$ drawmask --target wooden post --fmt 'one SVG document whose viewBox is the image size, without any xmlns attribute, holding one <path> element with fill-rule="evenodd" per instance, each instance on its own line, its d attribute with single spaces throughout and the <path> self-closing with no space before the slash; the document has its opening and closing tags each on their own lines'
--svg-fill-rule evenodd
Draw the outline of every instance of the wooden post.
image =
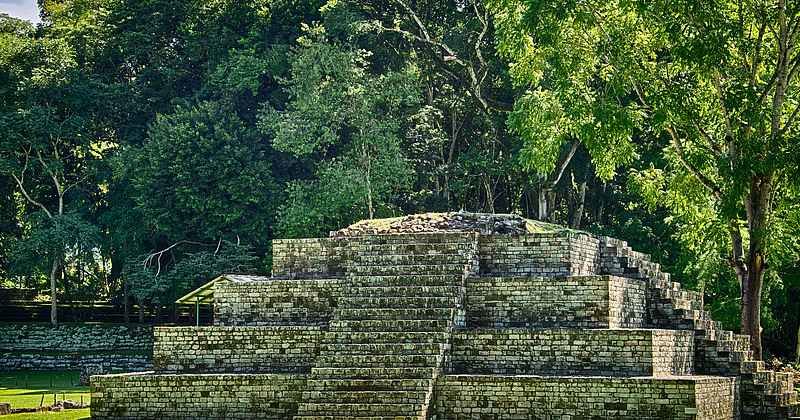
<svg viewBox="0 0 800 420">
<path fill-rule="evenodd" d="M 199 327 L 199 310 L 200 298 L 198 295 L 196 298 L 196 326 Z"/>
</svg>

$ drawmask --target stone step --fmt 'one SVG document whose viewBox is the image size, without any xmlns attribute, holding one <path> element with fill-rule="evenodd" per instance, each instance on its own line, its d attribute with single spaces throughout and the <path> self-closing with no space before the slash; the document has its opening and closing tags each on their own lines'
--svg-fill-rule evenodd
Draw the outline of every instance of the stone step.
<svg viewBox="0 0 800 420">
<path fill-rule="evenodd" d="M 365 355 L 372 354 L 384 355 L 397 354 L 438 354 L 444 344 L 436 342 L 421 342 L 417 343 L 399 342 L 388 342 L 378 343 L 374 342 L 362 343 L 328 343 L 324 342 L 320 344 L 320 354 L 332 354 L 330 353 L 343 354 Z"/>
<path fill-rule="evenodd" d="M 702 293 L 689 290 L 685 290 L 678 286 L 678 288 L 668 287 L 670 288 L 657 288 L 651 281 L 651 290 L 655 296 L 656 296 L 660 299 L 671 300 L 681 300 L 690 302 L 698 307 L 691 308 L 694 309 L 703 309 L 703 297 Z"/>
<path fill-rule="evenodd" d="M 364 287 L 400 287 L 409 286 L 430 287 L 453 286 L 462 286 L 462 275 L 458 274 L 406 274 L 404 275 L 355 275 L 350 277 L 350 283 L 354 289 Z"/>
<path fill-rule="evenodd" d="M 383 275 L 449 275 L 463 274 L 466 270 L 466 264 L 462 263 L 454 264 L 406 264 L 400 265 L 388 263 L 390 264 L 377 264 L 373 265 L 365 264 L 355 264 L 349 268 L 349 273 L 357 275 L 366 275 L 370 276 Z"/>
<path fill-rule="evenodd" d="M 674 282 L 669 280 L 657 279 L 651 279 L 650 282 L 651 288 L 658 289 L 661 291 L 666 291 L 679 292 L 683 290 L 682 285 L 678 282 Z"/>
<path fill-rule="evenodd" d="M 748 361 L 743 361 L 740 366 L 740 372 L 744 374 L 754 373 L 765 370 L 765 362 L 756 360 L 750 360 Z"/>
<path fill-rule="evenodd" d="M 793 391 L 784 392 L 775 394 L 769 394 L 765 395 L 765 399 L 773 403 L 779 407 L 785 407 L 790 406 L 797 403 L 797 393 Z"/>
<path fill-rule="evenodd" d="M 394 368 L 407 367 L 433 367 L 437 364 L 438 354 L 404 354 L 400 355 L 394 354 L 389 355 L 369 354 L 360 355 L 346 354 L 328 354 L 318 356 L 316 363 L 316 367 L 334 368 L 339 367 L 344 368 L 356 366 L 363 368 L 376 367 Z"/>
<path fill-rule="evenodd" d="M 309 379 L 306 386 L 306 391 L 327 392 L 349 392 L 372 391 L 404 391 L 402 390 L 414 391 L 423 388 L 427 388 L 430 384 L 431 378 L 416 379 L 412 378 L 402 379 L 339 379 Z"/>
<path fill-rule="evenodd" d="M 292 420 L 419 420 L 419 415 L 409 416 L 396 416 L 392 415 L 388 416 L 363 416 L 341 415 L 304 415 L 300 416 L 294 416 Z"/>
<path fill-rule="evenodd" d="M 687 290 L 683 290 L 661 289 L 653 287 L 651 282 L 650 290 L 652 298 L 662 301 L 683 301 L 688 302 L 694 306 L 690 309 L 703 309 L 703 297 L 701 293 Z"/>
<path fill-rule="evenodd" d="M 653 299 L 650 304 L 650 308 L 658 313 L 663 313 L 668 314 L 674 311 L 681 310 L 697 310 L 703 308 L 699 308 L 690 301 L 679 299 L 670 298 L 668 299 L 659 299 L 657 300 Z"/>
<path fill-rule="evenodd" d="M 745 353 L 749 351 L 749 345 L 748 345 L 737 340 L 718 340 L 714 346 L 716 353 L 729 353 L 740 352 Z"/>
<path fill-rule="evenodd" d="M 410 265 L 433 265 L 456 264 L 467 264 L 469 257 L 462 254 L 407 254 L 403 255 L 393 254 L 381 254 L 373 255 L 360 255 L 356 257 L 354 263 L 358 265 L 374 265 L 389 264 L 401 266 Z"/>
<path fill-rule="evenodd" d="M 391 297 L 395 298 L 406 297 L 457 297 L 463 294 L 464 290 L 462 286 L 423 286 L 409 285 L 407 286 L 385 286 L 363 287 L 358 287 L 348 292 L 348 300 L 356 297 L 363 298 L 380 298 Z"/>
<path fill-rule="evenodd" d="M 787 415 L 788 415 L 790 419 L 800 419 L 800 402 L 795 402 L 790 404 L 787 408 Z"/>
<path fill-rule="evenodd" d="M 373 367 L 313 367 L 312 374 L 315 379 L 379 379 L 383 378 L 402 379 L 408 378 L 417 379 L 431 379 L 436 369 L 432 367 L 413 367 L 397 368 L 393 367 L 389 368 Z"/>
<path fill-rule="evenodd" d="M 790 392 L 793 388 L 793 374 L 783 372 L 767 371 L 760 371 L 752 373 L 753 380 L 757 383 L 765 385 L 770 393 L 779 393 Z"/>
<path fill-rule="evenodd" d="M 428 331 L 435 332 L 444 332 L 454 323 L 450 320 L 434 319 L 411 320 L 405 319 L 400 319 L 360 320 L 355 319 L 351 320 L 335 320 L 330 322 L 330 329 L 334 331 L 355 331 L 394 332 L 403 332 L 401 331 L 416 332 Z"/>
<path fill-rule="evenodd" d="M 345 297 L 340 300 L 340 310 L 345 309 L 387 308 L 385 309 L 398 308 L 452 308 L 458 306 L 461 299 L 457 296 L 405 296 L 385 295 L 381 297 Z"/>
<path fill-rule="evenodd" d="M 362 247 L 369 247 L 377 245 L 394 244 L 421 244 L 425 245 L 444 244 L 451 244 L 455 243 L 462 244 L 474 244 L 477 240 L 477 235 L 472 233 L 449 233 L 413 233 L 395 234 L 373 235 L 363 236 L 353 239 L 351 245 L 355 249 Z"/>
<path fill-rule="evenodd" d="M 394 419 L 400 416 L 418 417 L 422 411 L 422 404 L 386 404 L 336 403 L 304 403 L 299 406 L 298 412 L 301 419 L 307 413 L 314 413 L 311 415 L 320 415 L 327 419 L 333 416 L 346 416 L 351 419 L 355 416 L 363 416 L 368 415 L 372 417 L 375 415 L 383 415 L 390 416 Z"/>
<path fill-rule="evenodd" d="M 716 342 L 721 341 L 734 341 L 734 334 L 732 331 L 724 330 L 716 330 L 711 334 L 698 335 L 698 337 L 702 337 L 707 346 L 713 346 Z"/>
<path fill-rule="evenodd" d="M 426 387 L 421 387 L 413 390 L 385 390 L 375 391 L 371 390 L 361 391 L 307 391 L 302 394 L 304 403 L 328 403 L 351 404 L 355 403 L 366 404 L 413 404 L 418 405 L 423 403 L 426 395 Z"/>
<path fill-rule="evenodd" d="M 443 254 L 459 254 L 463 252 L 474 252 L 475 248 L 474 244 L 470 242 L 451 242 L 430 244 L 428 243 L 417 242 L 409 243 L 400 243 L 376 244 L 354 246 L 352 248 L 356 255 L 370 255 L 391 254 L 395 255 L 418 254 L 426 254 L 430 255 Z"/>
<path fill-rule="evenodd" d="M 448 338 L 448 333 L 444 331 L 401 331 L 331 331 L 326 333 L 322 340 L 323 345 L 356 344 L 381 344 L 406 345 L 437 344 L 446 342 Z"/>
<path fill-rule="evenodd" d="M 614 258 L 615 262 L 620 264 L 624 267 L 641 269 L 644 271 L 660 271 L 660 264 L 649 261 L 643 257 L 645 254 L 638 253 L 634 251 L 630 251 L 627 255 L 619 255 Z"/>
<path fill-rule="evenodd" d="M 763 383 L 755 383 L 743 388 L 743 392 L 750 392 L 751 394 L 758 395 L 765 397 L 776 397 L 779 399 L 782 397 L 789 397 L 794 391 L 793 389 L 780 382 L 765 382 Z M 782 405 L 788 405 L 791 401 L 785 400 Z"/>
<path fill-rule="evenodd" d="M 355 320 L 375 321 L 382 320 L 437 320 L 448 321 L 452 318 L 454 309 L 450 307 L 441 307 L 435 308 L 423 307 L 415 308 L 417 307 L 394 308 L 372 307 L 374 308 L 341 308 L 336 310 L 336 321 Z"/>
</svg>

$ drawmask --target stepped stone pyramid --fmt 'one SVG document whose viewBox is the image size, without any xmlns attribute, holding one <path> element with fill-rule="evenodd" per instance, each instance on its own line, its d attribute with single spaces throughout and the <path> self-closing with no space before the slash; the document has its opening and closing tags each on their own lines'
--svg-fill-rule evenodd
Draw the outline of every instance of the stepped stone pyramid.
<svg viewBox="0 0 800 420">
<path fill-rule="evenodd" d="M 765 370 L 763 362 L 752 360 L 747 337 L 723 330 L 703 309 L 703 295 L 683 289 L 645 255 L 634 251 L 624 242 L 505 215 L 451 213 L 362 222 L 324 238 L 273 241 L 273 276 L 223 275 L 202 288 L 197 295 L 214 295 L 214 326 L 155 328 L 154 372 L 92 376 L 92 416 L 96 418 L 438 419 L 558 419 L 575 418 L 676 419 L 787 419 L 798 415 L 797 397 L 790 374 Z"/>
</svg>

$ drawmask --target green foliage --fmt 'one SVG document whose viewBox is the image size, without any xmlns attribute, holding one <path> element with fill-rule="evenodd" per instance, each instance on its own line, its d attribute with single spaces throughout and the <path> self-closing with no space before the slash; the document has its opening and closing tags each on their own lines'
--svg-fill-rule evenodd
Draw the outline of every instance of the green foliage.
<svg viewBox="0 0 800 420">
<path fill-rule="evenodd" d="M 101 240 L 101 233 L 96 227 L 75 213 L 69 213 L 51 218 L 43 217 L 42 213 L 38 213 L 32 222 L 30 235 L 17 241 L 12 248 L 11 259 L 13 268 L 17 273 L 36 272 L 47 273 L 50 269 L 50 262 L 55 259 L 66 257 L 70 262 L 90 265 L 95 263 L 97 248 Z"/>
<path fill-rule="evenodd" d="M 766 283 L 780 271 L 781 258 L 775 251 L 796 245 L 797 228 L 784 222 L 796 210 L 788 177 L 799 172 L 795 137 L 800 127 L 797 117 L 800 83 L 796 75 L 796 45 L 800 37 L 793 29 L 800 21 L 800 10 L 795 3 L 778 2 L 774 7 L 758 0 L 697 2 L 591 1 L 558 3 L 518 0 L 497 0 L 490 2 L 498 24 L 498 49 L 511 63 L 511 77 L 524 92 L 508 122 L 533 147 L 520 155 L 542 173 L 554 168 L 560 144 L 575 139 L 587 148 L 601 178 L 609 179 L 615 167 L 635 160 L 634 136 L 659 142 L 663 161 L 651 169 L 637 168 L 631 179 L 633 189 L 640 191 L 650 206 L 664 206 L 673 216 L 666 221 L 676 229 L 676 236 L 696 262 L 689 271 L 702 277 L 701 285 L 719 275 L 729 277 L 722 267 L 727 264 L 735 269 L 742 287 L 742 328 L 753 337 L 753 348 L 760 358 L 759 306 L 750 303 L 761 299 L 764 260 L 774 265 Z"/>
<path fill-rule="evenodd" d="M 212 241 L 222 238 L 246 238 L 249 243 L 260 243 L 270 228 L 272 209 L 276 200 L 276 185 L 271 172 L 266 143 L 255 130 L 247 126 L 227 103 L 221 102 L 204 102 L 191 106 L 179 106 L 173 114 L 159 117 L 149 130 L 149 139 L 141 147 L 130 152 L 126 170 L 130 177 L 135 192 L 134 198 L 147 228 L 170 241 L 185 239 Z"/>
<path fill-rule="evenodd" d="M 372 76 L 368 70 L 369 52 L 355 50 L 328 40 L 322 27 L 311 27 L 300 41 L 300 47 L 292 54 L 290 75 L 285 84 L 290 99 L 284 111 L 265 106 L 260 116 L 260 128 L 272 138 L 274 147 L 299 159 L 321 158 L 315 166 L 313 179 L 292 182 L 287 190 L 288 196 L 287 204 L 282 207 L 279 225 L 282 234 L 292 236 L 320 233 L 364 217 L 383 213 L 391 196 L 409 186 L 411 168 L 401 149 L 400 123 L 411 108 L 419 102 L 416 73 L 411 69 Z"/>
</svg>

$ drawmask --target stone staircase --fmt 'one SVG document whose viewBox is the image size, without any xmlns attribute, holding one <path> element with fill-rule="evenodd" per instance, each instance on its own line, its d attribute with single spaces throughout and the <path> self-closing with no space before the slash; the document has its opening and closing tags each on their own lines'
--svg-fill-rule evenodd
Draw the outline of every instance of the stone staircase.
<svg viewBox="0 0 800 420">
<path fill-rule="evenodd" d="M 453 329 L 464 324 L 464 283 L 467 276 L 477 272 L 477 236 L 473 234 L 419 234 L 359 238 L 355 243 L 352 262 L 347 270 L 349 285 L 342 296 L 322 345 L 295 419 L 352 419 L 356 418 L 385 419 L 426 419 L 432 400 L 434 385 L 444 363 Z"/>
<path fill-rule="evenodd" d="M 740 376 L 741 405 L 741 418 L 782 419 L 800 417 L 800 402 L 794 387 L 792 374 L 767 370 L 763 361 L 753 360 L 749 344 L 749 336 L 737 334 L 722 329 L 721 323 L 712 320 L 709 312 L 703 309 L 703 293 L 683 290 L 679 283 L 672 282 L 668 273 L 662 272 L 659 265 L 650 260 L 649 255 L 634 251 L 624 241 L 608 237 L 601 237 L 599 266 L 602 273 L 640 279 L 649 283 L 649 295 L 648 321 L 654 328 L 687 329 L 695 332 L 695 368 L 698 374 L 730 376 Z"/>
</svg>

